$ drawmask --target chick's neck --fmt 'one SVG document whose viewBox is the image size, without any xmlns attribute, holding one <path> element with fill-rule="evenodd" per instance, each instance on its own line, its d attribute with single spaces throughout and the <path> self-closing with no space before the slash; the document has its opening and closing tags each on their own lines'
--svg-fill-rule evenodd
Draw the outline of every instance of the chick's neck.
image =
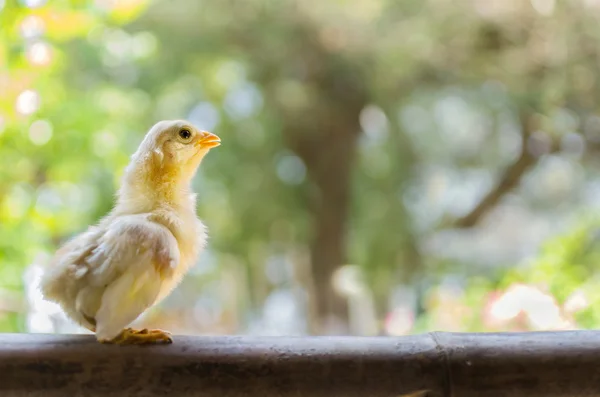
<svg viewBox="0 0 600 397">
<path fill-rule="evenodd" d="M 193 211 L 195 207 L 195 197 L 191 188 L 191 179 L 193 175 L 184 175 L 178 168 L 164 167 L 157 167 L 153 164 L 145 162 L 141 164 L 134 164 L 126 170 L 121 188 L 119 191 L 116 209 L 125 212 L 150 212 L 158 208 L 169 207 L 177 211 Z"/>
</svg>

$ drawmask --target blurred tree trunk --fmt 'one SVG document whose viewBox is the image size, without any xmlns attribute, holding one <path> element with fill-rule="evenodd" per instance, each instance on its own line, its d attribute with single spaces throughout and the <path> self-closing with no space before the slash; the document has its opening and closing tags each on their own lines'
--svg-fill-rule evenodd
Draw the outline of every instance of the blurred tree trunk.
<svg viewBox="0 0 600 397">
<path fill-rule="evenodd" d="M 283 127 L 288 147 L 302 159 L 308 170 L 308 175 L 314 189 L 313 199 L 309 206 L 312 218 L 311 267 L 315 296 L 314 306 L 316 310 L 318 324 L 310 325 L 314 332 L 320 334 L 348 332 L 348 311 L 346 299 L 333 289 L 332 278 L 336 270 L 347 262 L 346 236 L 351 196 L 351 179 L 356 157 L 357 142 L 361 131 L 359 115 L 368 102 L 361 63 L 330 52 L 316 38 L 319 30 L 303 25 L 298 28 L 297 51 L 292 51 L 298 58 L 289 59 L 288 67 L 299 64 L 305 66 L 302 84 L 315 89 L 314 101 L 300 111 L 289 109 L 277 102 L 283 116 Z"/>
<path fill-rule="evenodd" d="M 314 118 L 306 118 L 310 122 L 303 122 L 294 118 L 286 119 L 285 128 L 289 146 L 304 162 L 314 189 L 313 201 L 308 205 L 312 218 L 312 237 L 310 257 L 317 323 L 311 325 L 313 332 L 320 334 L 348 332 L 348 310 L 346 300 L 333 289 L 332 278 L 335 271 L 346 262 L 346 236 L 349 206 L 351 197 L 351 175 L 355 162 L 356 145 L 360 130 L 358 113 L 361 109 L 354 105 L 346 108 L 341 98 L 333 102 L 322 102 L 320 108 L 316 108 L 309 112 Z M 330 91 L 323 96 L 333 95 Z"/>
<path fill-rule="evenodd" d="M 316 331 L 320 334 L 326 334 L 335 329 L 339 332 L 347 332 L 348 310 L 346 300 L 333 289 L 332 279 L 335 272 L 346 260 L 345 243 L 345 229 L 348 203 L 347 186 L 347 180 L 327 186 L 320 186 L 320 198 L 313 212 L 313 241 L 311 245 L 311 268 L 314 281 L 317 314 L 319 323 Z"/>
<path fill-rule="evenodd" d="M 346 299 L 338 294 L 333 287 L 332 281 L 335 271 L 346 262 L 346 233 L 350 192 L 351 171 L 354 163 L 356 140 L 360 126 L 347 126 L 347 121 L 340 120 L 329 130 L 321 131 L 321 142 L 313 146 L 310 153 L 299 152 L 308 169 L 317 189 L 317 193 L 311 208 L 313 219 L 313 240 L 311 244 L 311 266 L 314 285 L 318 322 L 316 331 L 321 334 L 335 332 L 348 332 L 348 316 Z"/>
</svg>

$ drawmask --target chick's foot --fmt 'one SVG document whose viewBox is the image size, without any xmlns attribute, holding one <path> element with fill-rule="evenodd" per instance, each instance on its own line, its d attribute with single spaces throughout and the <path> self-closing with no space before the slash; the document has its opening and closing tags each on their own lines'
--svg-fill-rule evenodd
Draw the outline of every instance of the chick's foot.
<svg viewBox="0 0 600 397">
<path fill-rule="evenodd" d="M 128 328 L 123 330 L 121 334 L 114 339 L 106 343 L 120 344 L 124 345 L 129 344 L 168 344 L 173 342 L 171 335 L 168 331 L 158 330 L 151 330 L 145 329 L 139 330 L 135 330 L 131 328 Z"/>
</svg>

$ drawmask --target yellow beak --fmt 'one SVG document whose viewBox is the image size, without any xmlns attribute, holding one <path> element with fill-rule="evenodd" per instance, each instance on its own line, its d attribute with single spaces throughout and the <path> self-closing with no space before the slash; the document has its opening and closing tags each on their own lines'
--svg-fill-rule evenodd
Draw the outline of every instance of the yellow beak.
<svg viewBox="0 0 600 397">
<path fill-rule="evenodd" d="M 216 135 L 212 133 L 205 131 L 201 131 L 201 135 L 196 144 L 197 145 L 208 149 L 213 148 L 218 146 L 222 143 L 221 142 L 220 138 Z"/>
</svg>

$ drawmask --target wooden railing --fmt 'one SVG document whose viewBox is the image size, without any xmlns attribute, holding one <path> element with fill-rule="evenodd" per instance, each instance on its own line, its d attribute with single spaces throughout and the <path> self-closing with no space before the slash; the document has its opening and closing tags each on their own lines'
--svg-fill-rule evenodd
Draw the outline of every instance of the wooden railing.
<svg viewBox="0 0 600 397">
<path fill-rule="evenodd" d="M 481 334 L 436 333 L 402 337 L 204 337 L 176 336 L 174 344 L 162 346 L 119 346 L 98 344 L 92 336 L 25 334 L 0 334 L 0 396 L 56 396 L 65 397 L 106 395 L 110 397 L 124 396 L 273 397 L 350 397 L 525 396 L 529 397 L 576 396 L 600 396 L 600 332 L 588 331 L 568 332 Z"/>
</svg>

